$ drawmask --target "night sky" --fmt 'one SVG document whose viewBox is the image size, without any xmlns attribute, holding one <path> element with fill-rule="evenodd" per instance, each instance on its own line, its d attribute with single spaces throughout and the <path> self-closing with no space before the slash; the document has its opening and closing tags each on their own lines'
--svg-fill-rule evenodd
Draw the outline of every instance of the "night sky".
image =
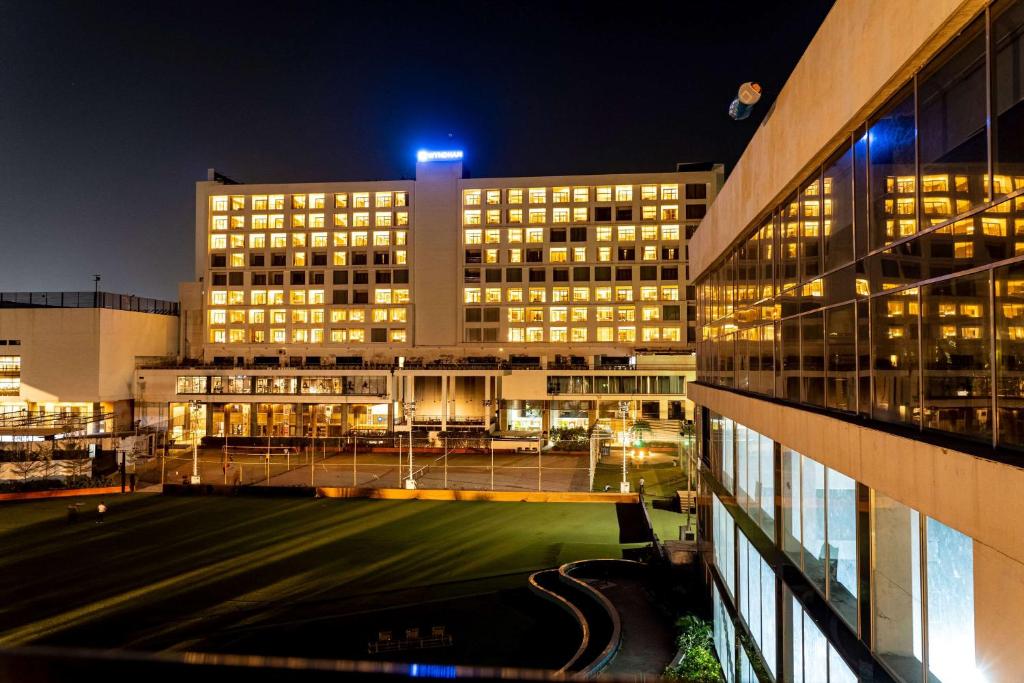
<svg viewBox="0 0 1024 683">
<path fill-rule="evenodd" d="M 573 2 L 327 2 L 317 3 L 153 2 L 0 0 L 0 291 L 92 289 L 92 273 L 102 273 L 104 290 L 175 299 L 178 282 L 193 278 L 194 181 L 205 179 L 208 166 L 243 182 L 292 182 L 412 177 L 416 148 L 457 146 L 466 150 L 466 166 L 473 177 L 673 170 L 676 161 L 718 161 L 732 167 L 832 4 L 831 0 L 744 3 L 723 0 L 625 3 Z M 725 112 L 740 82 L 758 80 L 767 93 L 749 120 L 734 123 Z"/>
</svg>

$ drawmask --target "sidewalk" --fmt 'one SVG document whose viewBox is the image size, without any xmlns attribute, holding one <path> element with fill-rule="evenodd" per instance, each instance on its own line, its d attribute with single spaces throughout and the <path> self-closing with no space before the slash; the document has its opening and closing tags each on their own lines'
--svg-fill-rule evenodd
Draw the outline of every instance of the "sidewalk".
<svg viewBox="0 0 1024 683">
<path fill-rule="evenodd" d="M 616 578 L 612 580 L 587 579 L 588 583 L 603 593 L 612 603 L 619 612 L 622 626 L 622 640 L 621 647 L 608 666 L 599 675 L 626 678 L 645 676 L 659 678 L 675 654 L 674 629 L 652 603 L 640 580 L 629 578 Z"/>
</svg>

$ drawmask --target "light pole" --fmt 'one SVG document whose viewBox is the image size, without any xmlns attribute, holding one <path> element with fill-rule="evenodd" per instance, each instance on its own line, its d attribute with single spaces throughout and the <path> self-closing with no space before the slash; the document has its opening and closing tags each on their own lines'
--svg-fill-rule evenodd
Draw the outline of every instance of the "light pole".
<svg viewBox="0 0 1024 683">
<path fill-rule="evenodd" d="M 622 417 L 623 424 L 622 439 L 622 480 L 620 484 L 620 493 L 630 493 L 630 485 L 627 479 L 627 451 L 626 428 L 626 421 L 629 415 L 629 401 L 618 401 L 618 411 Z"/>
<path fill-rule="evenodd" d="M 198 462 L 196 424 L 198 417 L 199 410 L 201 402 L 198 400 L 189 400 L 191 420 L 191 427 L 193 447 L 193 467 L 191 481 L 192 485 L 197 485 L 201 482 L 198 469 Z"/>
<path fill-rule="evenodd" d="M 416 483 L 414 478 L 413 463 L 413 420 L 415 412 L 415 401 L 403 402 L 403 411 L 409 430 L 409 445 L 408 468 L 408 477 L 405 481 L 405 489 L 416 489 Z"/>
</svg>

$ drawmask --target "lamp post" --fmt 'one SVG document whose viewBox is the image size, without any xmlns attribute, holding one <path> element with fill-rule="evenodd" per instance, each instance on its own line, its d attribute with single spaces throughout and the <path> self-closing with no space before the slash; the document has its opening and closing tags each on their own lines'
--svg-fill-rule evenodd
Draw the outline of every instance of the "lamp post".
<svg viewBox="0 0 1024 683">
<path fill-rule="evenodd" d="M 199 400 L 189 400 L 193 451 L 193 467 L 191 481 L 195 486 L 201 482 L 198 469 L 198 460 L 196 430 L 196 424 L 201 403 Z"/>
<path fill-rule="evenodd" d="M 409 430 L 409 445 L 408 468 L 408 477 L 405 481 L 405 489 L 416 489 L 416 484 L 413 473 L 413 420 L 415 412 L 415 401 L 403 402 L 403 411 Z"/>
<path fill-rule="evenodd" d="M 622 440 L 622 480 L 620 484 L 620 493 L 630 493 L 630 485 L 627 479 L 627 454 L 626 431 L 626 421 L 629 415 L 629 401 L 618 401 L 618 411 L 622 418 L 623 423 Z"/>
</svg>

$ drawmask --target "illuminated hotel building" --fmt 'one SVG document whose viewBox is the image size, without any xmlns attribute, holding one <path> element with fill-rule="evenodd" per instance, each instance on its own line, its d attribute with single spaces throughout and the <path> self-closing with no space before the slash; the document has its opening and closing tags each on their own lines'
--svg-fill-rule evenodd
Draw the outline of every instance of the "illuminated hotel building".
<svg viewBox="0 0 1024 683">
<path fill-rule="evenodd" d="M 696 404 L 702 471 L 701 539 L 707 542 L 716 646 L 729 680 L 744 680 L 760 667 L 771 679 L 789 681 L 1014 681 L 1024 672 L 1024 630 L 1015 616 L 1024 609 L 1024 470 L 1024 103 L 1024 2 L 933 0 L 896 3 L 838 0 L 692 239 L 689 252 L 698 301 L 698 377 L 688 393 Z"/>
<path fill-rule="evenodd" d="M 686 404 L 685 382 L 694 377 L 696 326 L 692 289 L 687 287 L 686 243 L 721 184 L 722 166 L 684 163 L 674 172 L 513 178 L 464 178 L 461 152 L 420 152 L 414 180 L 256 185 L 237 183 L 214 172 L 196 187 L 196 283 L 182 286 L 182 357 L 169 368 L 139 371 L 149 393 L 168 399 L 178 432 L 187 430 L 189 400 L 202 401 L 199 430 L 214 436 L 308 435 L 314 431 L 336 435 L 352 429 L 391 429 L 404 422 L 404 404 L 415 402 L 415 425 L 432 429 L 544 430 L 560 426 L 589 426 L 628 399 L 639 417 L 679 421 L 693 417 Z"/>
</svg>

